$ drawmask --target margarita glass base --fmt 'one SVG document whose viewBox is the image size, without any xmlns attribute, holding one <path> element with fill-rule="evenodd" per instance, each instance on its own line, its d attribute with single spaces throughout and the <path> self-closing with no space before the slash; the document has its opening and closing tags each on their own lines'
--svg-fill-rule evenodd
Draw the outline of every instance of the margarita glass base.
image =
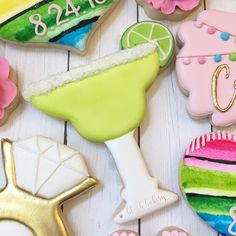
<svg viewBox="0 0 236 236">
<path fill-rule="evenodd" d="M 162 190 L 158 188 L 158 181 L 154 178 L 150 176 L 141 152 L 135 140 L 132 132 L 131 132 L 123 136 L 113 140 L 107 141 L 106 144 L 110 150 L 114 158 L 119 172 L 122 180 L 124 184 L 124 189 L 121 194 L 121 196 L 124 200 L 126 204 L 124 208 L 115 212 L 117 212 L 114 217 L 115 222 L 119 223 L 123 223 L 137 219 L 173 203 L 178 200 L 178 196 L 174 193 L 166 190 Z"/>
</svg>

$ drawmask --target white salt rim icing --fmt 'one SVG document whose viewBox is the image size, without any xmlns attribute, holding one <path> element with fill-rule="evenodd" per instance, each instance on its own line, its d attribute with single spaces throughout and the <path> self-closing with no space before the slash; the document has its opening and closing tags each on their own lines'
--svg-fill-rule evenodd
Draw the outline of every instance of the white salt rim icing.
<svg viewBox="0 0 236 236">
<path fill-rule="evenodd" d="M 70 72 L 65 72 L 52 76 L 47 79 L 43 80 L 30 84 L 27 88 L 23 93 L 24 98 L 29 101 L 32 96 L 36 96 L 45 93 L 63 85 L 63 84 L 73 82 L 79 80 L 86 79 L 86 78 L 99 73 L 105 70 L 122 64 L 126 64 L 135 60 L 145 57 L 150 54 L 156 51 L 157 45 L 155 42 L 148 42 L 150 43 L 140 44 L 135 47 L 128 49 L 123 50 L 111 55 L 101 58 L 81 67 L 76 68 L 69 71 Z"/>
</svg>

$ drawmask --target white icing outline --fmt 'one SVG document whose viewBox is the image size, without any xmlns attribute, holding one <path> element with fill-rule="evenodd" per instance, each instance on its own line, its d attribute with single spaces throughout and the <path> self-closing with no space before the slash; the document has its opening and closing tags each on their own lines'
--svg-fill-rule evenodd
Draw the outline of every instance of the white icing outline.
<svg viewBox="0 0 236 236">
<path fill-rule="evenodd" d="M 91 76 L 95 75 L 113 67 L 128 63 L 145 57 L 155 52 L 157 47 L 156 43 L 152 42 L 151 43 L 141 44 L 135 47 L 123 50 L 111 55 L 99 59 L 80 67 L 71 70 L 67 72 L 65 72 L 52 76 L 47 79 L 36 82 L 31 84 L 27 88 L 23 93 L 24 98 L 30 102 L 31 97 L 36 96 L 48 92 L 64 85 L 64 84 L 85 79 Z"/>
</svg>

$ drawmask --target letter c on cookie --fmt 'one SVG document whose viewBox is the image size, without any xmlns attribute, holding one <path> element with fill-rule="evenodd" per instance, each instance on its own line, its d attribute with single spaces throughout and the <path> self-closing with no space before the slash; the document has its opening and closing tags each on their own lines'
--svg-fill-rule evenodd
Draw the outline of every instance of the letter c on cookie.
<svg viewBox="0 0 236 236">
<path fill-rule="evenodd" d="M 223 64 L 219 66 L 218 66 L 212 78 L 212 93 L 213 97 L 214 105 L 220 112 L 226 112 L 231 109 L 233 105 L 236 100 L 236 91 L 234 94 L 232 98 L 226 107 L 222 107 L 219 102 L 218 97 L 218 79 L 220 75 L 220 74 L 225 68 L 226 72 L 226 76 L 225 79 L 228 79 L 230 75 L 230 69 L 228 65 L 224 64 Z M 236 90 L 236 79 L 234 82 L 234 87 Z"/>
</svg>

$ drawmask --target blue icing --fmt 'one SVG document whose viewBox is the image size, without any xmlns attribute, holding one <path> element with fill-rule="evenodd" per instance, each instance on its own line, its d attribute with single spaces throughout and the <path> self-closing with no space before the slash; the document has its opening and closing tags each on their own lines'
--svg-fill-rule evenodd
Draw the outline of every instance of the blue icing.
<svg viewBox="0 0 236 236">
<path fill-rule="evenodd" d="M 94 22 L 86 25 L 76 30 L 65 35 L 54 43 L 59 44 L 73 47 L 77 48 L 81 51 L 84 51 L 86 46 L 87 39 L 89 35 L 94 28 L 96 24 L 96 22 Z"/>
<path fill-rule="evenodd" d="M 226 236 L 231 236 L 228 231 L 229 226 L 233 221 L 233 220 L 230 216 L 222 215 L 214 215 L 202 213 L 198 213 L 199 216 L 205 221 L 213 228 L 218 232 Z M 236 231 L 236 225 L 234 228 L 233 226 L 233 231 Z"/>
<path fill-rule="evenodd" d="M 222 56 L 219 54 L 214 56 L 214 61 L 216 62 L 220 62 L 222 60 Z"/>
<path fill-rule="evenodd" d="M 226 32 L 222 32 L 220 35 L 221 39 L 225 41 L 229 40 L 230 36 L 230 34 Z"/>
</svg>

